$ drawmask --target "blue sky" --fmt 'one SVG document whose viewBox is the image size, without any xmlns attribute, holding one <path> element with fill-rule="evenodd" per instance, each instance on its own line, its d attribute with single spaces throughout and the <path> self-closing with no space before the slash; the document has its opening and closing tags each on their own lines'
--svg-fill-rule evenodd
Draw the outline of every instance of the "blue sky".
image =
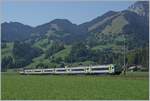
<svg viewBox="0 0 150 101">
<path fill-rule="evenodd" d="M 63 19 L 67 19 L 76 24 L 80 24 L 84 22 L 89 21 L 96 17 L 101 15 L 110 10 L 119 11 L 126 9 L 129 5 L 133 4 L 136 1 L 123 1 L 119 0 L 121 1 L 69 1 L 45 1 L 22 1 L 24 2 L 18 1 L 6 1 L 2 3 L 2 22 L 7 21 L 7 22 L 11 21 L 16 22 L 21 22 L 21 23 L 33 26 L 36 26 L 45 23 L 49 22 L 57 18 Z"/>
</svg>

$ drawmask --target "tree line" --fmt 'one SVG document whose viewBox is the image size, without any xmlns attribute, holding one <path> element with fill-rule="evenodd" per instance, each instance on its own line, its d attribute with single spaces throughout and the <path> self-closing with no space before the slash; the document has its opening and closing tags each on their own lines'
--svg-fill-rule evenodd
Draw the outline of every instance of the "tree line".
<svg viewBox="0 0 150 101">
<path fill-rule="evenodd" d="M 64 59 L 60 57 L 56 58 L 53 57 L 53 53 L 54 54 L 64 49 L 66 49 L 65 48 L 64 44 L 58 42 L 54 42 L 51 46 L 46 52 L 45 54 L 45 58 L 49 60 L 51 64 L 50 65 L 42 63 L 37 64 L 37 68 L 41 67 L 45 68 L 52 67 L 64 67 L 66 63 L 67 64 L 77 63 L 87 61 L 92 61 L 97 64 L 117 64 L 120 66 L 122 66 L 124 61 L 124 56 L 123 58 L 124 53 L 118 53 L 113 50 L 110 48 L 105 48 L 101 50 L 94 50 L 87 44 L 83 42 L 78 42 L 73 44 L 70 52 Z M 33 58 L 38 56 L 44 52 L 39 48 L 35 47 L 34 48 L 31 44 L 23 42 L 15 42 L 13 47 L 12 54 L 14 55 L 10 56 L 6 56 L 3 58 L 2 59 L 2 71 L 4 71 L 8 68 L 20 68 L 24 67 L 29 64 L 33 62 L 32 60 Z M 144 47 L 142 48 L 138 48 L 134 50 L 132 50 L 126 53 L 126 64 L 131 65 L 142 65 L 142 66 L 147 68 L 148 70 L 149 60 L 149 56 L 148 58 L 149 51 L 148 47 Z"/>
</svg>

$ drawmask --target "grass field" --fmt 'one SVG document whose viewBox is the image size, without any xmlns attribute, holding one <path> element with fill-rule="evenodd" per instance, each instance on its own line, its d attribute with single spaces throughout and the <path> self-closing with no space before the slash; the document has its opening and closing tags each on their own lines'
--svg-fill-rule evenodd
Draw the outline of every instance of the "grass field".
<svg viewBox="0 0 150 101">
<path fill-rule="evenodd" d="M 126 99 L 130 100 L 132 99 L 137 100 L 135 99 L 144 100 L 148 100 L 149 96 L 149 89 L 148 73 L 130 73 L 126 75 L 128 76 L 101 76 L 81 75 L 69 75 L 71 76 L 65 75 L 21 75 L 13 73 L 2 73 L 1 78 L 2 86 L 1 84 L 2 89 L 1 91 L 2 99 L 15 100 L 15 99 L 19 100 L 24 99 L 29 99 L 35 100 L 42 99 L 44 100 L 53 99 L 61 100 L 66 99 L 74 99 L 78 100 L 79 99 L 84 100 L 82 99 L 89 100 L 102 100 L 100 99 L 105 100 L 115 99 L 113 100 L 122 99 Z"/>
</svg>

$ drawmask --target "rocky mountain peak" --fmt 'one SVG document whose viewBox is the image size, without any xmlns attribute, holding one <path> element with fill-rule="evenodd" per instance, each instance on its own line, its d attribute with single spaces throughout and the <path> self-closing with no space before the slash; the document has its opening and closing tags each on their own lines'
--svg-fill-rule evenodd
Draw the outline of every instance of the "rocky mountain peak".
<svg viewBox="0 0 150 101">
<path fill-rule="evenodd" d="M 149 14 L 149 1 L 138 1 L 136 2 L 128 8 L 128 10 L 136 13 L 141 16 L 148 16 Z"/>
</svg>

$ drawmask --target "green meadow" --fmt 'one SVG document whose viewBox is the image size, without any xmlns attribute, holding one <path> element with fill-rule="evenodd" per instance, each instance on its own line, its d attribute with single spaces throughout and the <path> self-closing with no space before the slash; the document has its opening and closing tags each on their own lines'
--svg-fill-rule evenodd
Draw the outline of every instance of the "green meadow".
<svg viewBox="0 0 150 101">
<path fill-rule="evenodd" d="M 51 100 L 49 99 L 55 100 L 55 99 L 59 100 L 63 100 L 67 99 L 71 100 L 112 100 L 110 99 L 117 100 L 148 100 L 149 98 L 149 83 L 148 72 L 139 72 L 135 73 L 129 73 L 125 76 L 121 75 L 117 76 L 111 75 L 99 76 L 101 75 L 20 75 L 16 73 L 2 73 L 1 78 L 1 95 L 2 100 L 42 100 Z"/>
</svg>

